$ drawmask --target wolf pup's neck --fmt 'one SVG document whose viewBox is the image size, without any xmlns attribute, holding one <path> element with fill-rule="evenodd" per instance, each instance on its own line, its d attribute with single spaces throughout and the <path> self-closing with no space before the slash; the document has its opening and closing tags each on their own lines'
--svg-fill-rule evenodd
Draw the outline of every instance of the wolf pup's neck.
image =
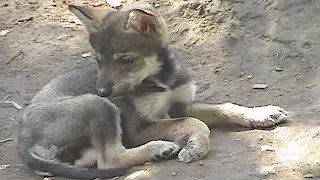
<svg viewBox="0 0 320 180">
<path fill-rule="evenodd" d="M 173 48 L 169 47 L 160 48 L 157 54 L 158 58 L 158 62 L 159 60 L 161 64 L 161 69 L 155 77 L 158 79 L 164 84 L 172 88 L 174 88 L 181 85 L 186 84 L 192 81 L 192 79 L 185 66 L 179 56 L 177 51 Z"/>
</svg>

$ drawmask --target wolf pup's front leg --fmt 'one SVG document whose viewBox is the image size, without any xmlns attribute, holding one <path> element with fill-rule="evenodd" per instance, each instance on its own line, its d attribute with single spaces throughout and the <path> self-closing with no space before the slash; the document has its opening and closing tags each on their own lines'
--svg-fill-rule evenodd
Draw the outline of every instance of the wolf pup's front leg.
<svg viewBox="0 0 320 180">
<path fill-rule="evenodd" d="M 188 112 L 190 116 L 195 117 L 205 122 L 208 126 L 212 126 L 218 124 L 232 123 L 240 125 L 245 127 L 260 128 L 266 128 L 274 126 L 287 120 L 288 118 L 288 112 L 277 106 L 271 106 L 273 105 L 259 107 L 255 107 L 251 108 L 237 105 L 236 104 L 228 103 L 216 105 L 205 104 L 193 103 L 190 108 L 189 112 Z"/>
</svg>

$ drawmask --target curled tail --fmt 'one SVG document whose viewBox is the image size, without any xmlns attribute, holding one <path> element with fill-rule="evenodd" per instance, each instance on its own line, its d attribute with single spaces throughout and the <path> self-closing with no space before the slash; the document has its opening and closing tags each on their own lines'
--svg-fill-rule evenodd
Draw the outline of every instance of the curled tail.
<svg viewBox="0 0 320 180">
<path fill-rule="evenodd" d="M 24 149 L 24 150 L 20 151 L 19 153 L 24 162 L 30 167 L 34 169 L 39 171 L 48 172 L 54 175 L 54 176 L 58 176 L 63 177 L 75 179 L 89 179 L 102 178 L 107 179 L 119 176 L 121 176 L 125 175 L 128 169 L 129 168 L 121 168 L 99 169 L 94 169 L 78 167 L 76 166 L 49 160 L 39 157 L 39 156 Z"/>
</svg>

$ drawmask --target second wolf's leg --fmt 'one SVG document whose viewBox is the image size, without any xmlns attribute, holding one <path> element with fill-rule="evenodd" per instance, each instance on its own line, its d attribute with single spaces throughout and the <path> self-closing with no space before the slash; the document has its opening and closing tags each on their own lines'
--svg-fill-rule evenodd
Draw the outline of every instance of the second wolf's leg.
<svg viewBox="0 0 320 180">
<path fill-rule="evenodd" d="M 190 107 L 187 114 L 190 116 L 197 118 L 204 122 L 209 126 L 219 124 L 232 123 L 240 125 L 247 127 L 260 128 L 271 127 L 288 119 L 287 118 L 288 112 L 277 106 L 266 106 L 250 108 L 229 103 L 214 105 L 207 104 L 193 103 Z"/>
</svg>

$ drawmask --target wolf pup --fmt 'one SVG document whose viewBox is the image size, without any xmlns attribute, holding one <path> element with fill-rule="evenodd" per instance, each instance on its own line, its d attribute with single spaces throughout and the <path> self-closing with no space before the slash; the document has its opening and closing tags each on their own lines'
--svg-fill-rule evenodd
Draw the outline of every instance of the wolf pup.
<svg viewBox="0 0 320 180">
<path fill-rule="evenodd" d="M 208 152 L 210 148 L 209 136 L 210 132 L 208 126 L 224 123 L 232 123 L 253 128 L 260 128 L 269 127 L 286 120 L 288 113 L 279 107 L 275 106 L 269 106 L 250 108 L 229 103 L 214 105 L 208 104 L 194 103 L 195 91 L 195 86 L 193 81 L 176 52 L 168 46 L 167 41 L 168 36 L 166 24 L 157 11 L 150 4 L 134 4 L 125 9 L 120 11 L 96 9 L 90 7 L 70 5 L 69 9 L 84 23 L 89 33 L 89 40 L 97 56 L 96 63 L 78 69 L 72 70 L 53 79 L 32 99 L 31 103 L 24 111 L 20 126 L 17 149 L 23 161 L 41 175 L 50 175 L 81 179 L 108 178 L 124 175 L 127 168 L 153 160 L 164 159 L 177 155 L 179 161 L 184 162 L 196 161 L 204 157 Z"/>
</svg>

